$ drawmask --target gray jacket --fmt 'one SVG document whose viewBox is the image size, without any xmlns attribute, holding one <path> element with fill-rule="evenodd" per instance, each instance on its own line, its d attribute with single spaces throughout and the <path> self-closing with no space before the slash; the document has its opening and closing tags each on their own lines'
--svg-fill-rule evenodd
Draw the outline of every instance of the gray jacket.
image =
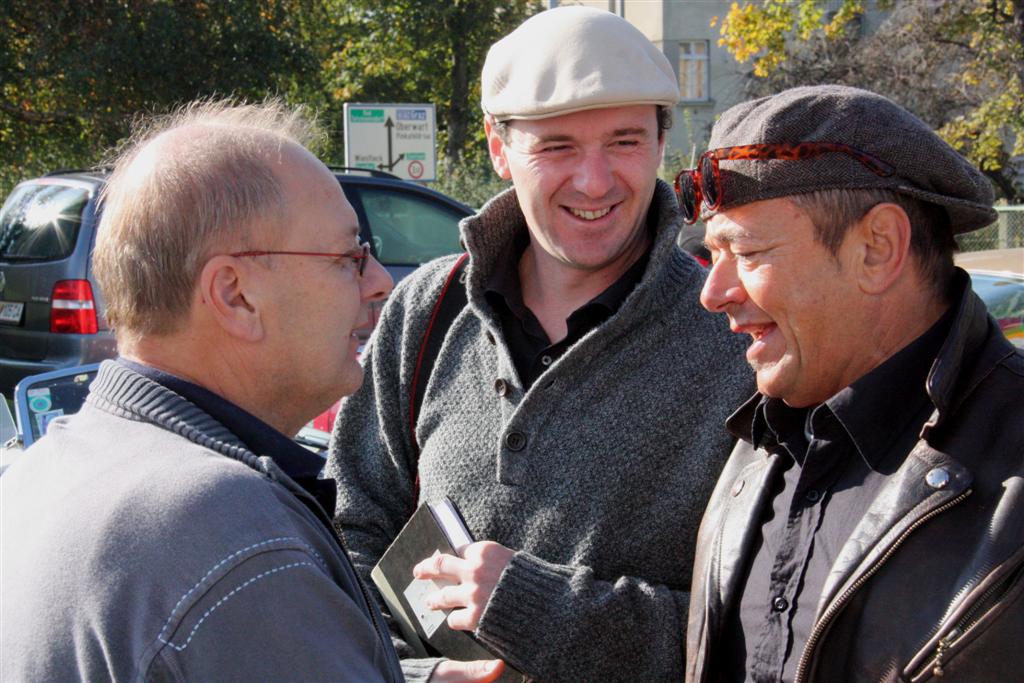
<svg viewBox="0 0 1024 683">
<path fill-rule="evenodd" d="M 401 681 L 399 665 L 376 607 L 368 603 L 347 558 L 327 525 L 301 499 L 309 496 L 267 457 L 254 455 L 217 422 L 174 393 L 117 363 L 105 362 L 80 413 L 54 422 L 46 435 L 0 477 L 0 521 L 2 525 L 0 679 L 7 681 L 121 680 L 186 681 L 270 680 Z"/>
<path fill-rule="evenodd" d="M 1007 341 L 959 270 L 960 297 L 952 327 L 928 375 L 926 389 L 935 409 L 897 470 L 889 475 L 862 518 L 850 522 L 850 536 L 838 553 L 821 595 L 807 597 L 817 619 L 800 658 L 795 681 L 913 681 L 971 682 L 1020 680 L 1024 666 L 1024 445 L 1024 355 Z M 716 669 L 724 621 L 738 600 L 743 576 L 751 560 L 764 511 L 772 506 L 768 482 L 782 465 L 781 457 L 740 439 L 722 475 L 702 524 L 695 570 L 689 632 L 687 682 L 719 681 Z M 753 399 L 736 416 L 752 418 Z"/>
<path fill-rule="evenodd" d="M 753 377 L 743 360 L 744 341 L 730 333 L 723 318 L 705 312 L 697 301 L 705 272 L 675 245 L 678 217 L 673 190 L 659 181 L 653 206 L 659 220 L 646 274 L 615 315 L 579 340 L 524 393 L 495 315 L 484 299 L 483 286 L 498 260 L 510 258 L 514 237 L 527 229 L 513 190 L 503 193 L 462 224 L 463 240 L 471 256 L 467 272 L 468 305 L 449 328 L 429 381 L 415 431 L 422 450 L 417 467 L 408 427 L 408 390 L 423 330 L 454 256 L 430 263 L 399 284 L 386 306 L 365 359 L 367 376 L 362 390 L 344 402 L 336 424 L 328 471 L 339 483 L 338 522 L 358 570 L 366 576 L 415 507 L 414 482 L 419 474 L 423 501 L 452 497 L 477 540 L 494 540 L 518 551 L 488 602 L 476 636 L 513 666 L 541 681 L 681 680 L 683 673 L 684 639 L 694 541 L 701 514 L 732 441 L 722 425 L 731 407 L 750 392 Z M 437 660 L 403 660 L 408 680 L 425 679 Z"/>
</svg>

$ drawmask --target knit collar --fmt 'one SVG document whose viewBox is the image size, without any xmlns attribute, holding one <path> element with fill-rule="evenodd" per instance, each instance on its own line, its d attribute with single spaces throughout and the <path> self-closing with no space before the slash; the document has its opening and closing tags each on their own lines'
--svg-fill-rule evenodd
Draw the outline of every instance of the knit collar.
<svg viewBox="0 0 1024 683">
<path fill-rule="evenodd" d="M 470 256 L 467 272 L 467 293 L 470 304 L 483 318 L 493 318 L 484 299 L 484 292 L 490 275 L 498 268 L 500 260 L 509 258 L 518 240 L 528 229 L 513 186 L 488 201 L 476 215 L 463 219 L 460 224 L 462 241 Z M 654 213 L 652 242 L 647 270 L 629 298 L 642 298 L 647 302 L 645 313 L 657 314 L 658 307 L 679 304 L 670 297 L 679 295 L 677 289 L 658 285 L 664 277 L 681 282 L 698 284 L 703 281 L 704 271 L 694 259 L 680 250 L 676 243 L 680 221 L 678 203 L 672 188 L 665 181 L 657 180 L 650 211 Z"/>
</svg>

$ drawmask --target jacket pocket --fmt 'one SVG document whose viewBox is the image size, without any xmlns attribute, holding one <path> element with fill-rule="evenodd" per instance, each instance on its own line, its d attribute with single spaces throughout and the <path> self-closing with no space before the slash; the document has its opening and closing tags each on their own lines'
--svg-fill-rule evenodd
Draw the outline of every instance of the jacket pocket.
<svg viewBox="0 0 1024 683">
<path fill-rule="evenodd" d="M 1012 558 L 987 576 L 939 628 L 937 633 L 911 661 L 904 671 L 904 679 L 914 683 L 920 683 L 945 676 L 948 668 L 956 664 L 955 658 L 979 638 L 990 627 L 996 622 L 1005 609 L 1019 599 L 1024 591 L 1024 551 L 1018 551 Z"/>
</svg>

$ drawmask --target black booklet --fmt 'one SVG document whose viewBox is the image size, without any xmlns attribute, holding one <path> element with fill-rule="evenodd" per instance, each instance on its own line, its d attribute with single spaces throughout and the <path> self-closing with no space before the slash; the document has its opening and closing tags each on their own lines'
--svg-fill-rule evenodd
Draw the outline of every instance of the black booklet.
<svg viewBox="0 0 1024 683">
<path fill-rule="evenodd" d="M 413 567 L 421 561 L 438 553 L 460 556 L 463 548 L 474 541 L 455 505 L 446 497 L 439 502 L 421 504 L 372 570 L 371 577 L 400 628 L 403 638 L 420 657 L 441 656 L 461 661 L 501 658 L 490 651 L 468 632 L 451 629 L 445 621 L 449 610 L 433 610 L 426 608 L 424 597 L 446 584 L 437 581 L 416 579 L 412 573 Z M 506 664 L 504 673 L 497 681 L 518 683 L 529 679 Z"/>
</svg>

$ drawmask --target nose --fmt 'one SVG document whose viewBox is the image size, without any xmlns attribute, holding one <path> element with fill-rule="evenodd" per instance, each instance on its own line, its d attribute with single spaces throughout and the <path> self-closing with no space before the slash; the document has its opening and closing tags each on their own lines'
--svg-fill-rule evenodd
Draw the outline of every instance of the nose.
<svg viewBox="0 0 1024 683">
<path fill-rule="evenodd" d="M 747 297 L 741 281 L 737 276 L 734 258 L 721 257 L 712 265 L 700 295 L 701 304 L 709 311 L 722 313 L 726 312 L 729 305 L 742 303 Z"/>
<path fill-rule="evenodd" d="M 613 172 L 605 151 L 601 149 L 587 151 L 576 169 L 574 176 L 574 183 L 576 190 L 588 197 L 597 198 L 607 195 L 611 190 L 615 183 Z"/>
<path fill-rule="evenodd" d="M 374 257 L 370 255 L 360 282 L 360 288 L 362 299 L 367 302 L 380 302 L 387 298 L 393 287 L 393 280 L 391 276 L 381 263 Z"/>
</svg>

